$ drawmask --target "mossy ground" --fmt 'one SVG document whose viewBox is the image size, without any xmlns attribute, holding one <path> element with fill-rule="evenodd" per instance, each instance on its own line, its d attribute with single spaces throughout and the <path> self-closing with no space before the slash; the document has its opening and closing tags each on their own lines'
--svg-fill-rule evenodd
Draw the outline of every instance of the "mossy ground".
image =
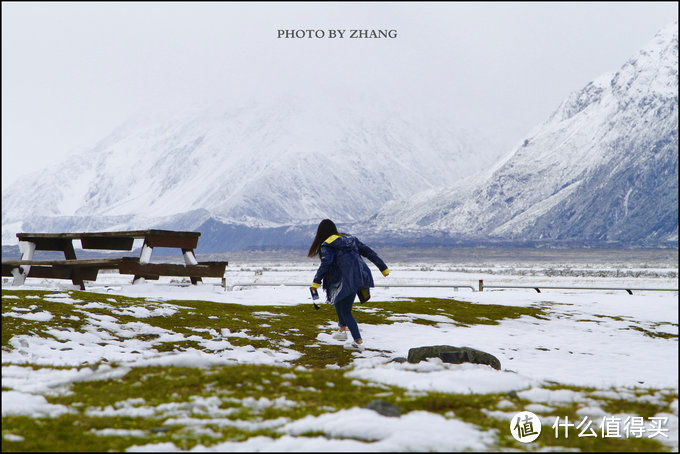
<svg viewBox="0 0 680 454">
<path fill-rule="evenodd" d="M 50 292 L 32 291 L 7 291 L 3 289 L 2 351 L 12 351 L 11 338 L 20 335 L 50 337 L 49 329 L 81 330 L 87 322 L 86 313 L 114 317 L 119 324 L 140 322 L 187 336 L 196 336 L 208 340 L 218 337 L 224 328 L 249 337 L 228 337 L 232 346 L 246 345 L 277 350 L 283 345 L 303 354 L 288 367 L 246 364 L 206 367 L 135 367 L 120 378 L 72 383 L 67 393 L 44 396 L 50 404 L 67 406 L 72 412 L 55 417 L 3 416 L 2 421 L 2 451 L 121 451 L 136 445 L 171 442 L 181 449 L 190 449 L 198 445 L 209 446 L 225 441 L 241 441 L 260 434 L 274 438 L 282 436 L 268 421 L 293 421 L 304 417 L 362 406 L 375 399 L 385 400 L 401 407 L 405 412 L 422 410 L 461 420 L 496 432 L 496 449 L 530 450 L 553 447 L 591 451 L 667 451 L 667 447 L 652 439 L 556 438 L 548 426 L 536 442 L 526 445 L 516 442 L 509 433 L 507 421 L 488 416 L 493 411 L 518 412 L 531 403 L 505 394 L 477 394 L 411 393 L 401 388 L 347 378 L 345 374 L 351 367 L 353 354 L 338 345 L 314 346 L 320 326 L 332 326 L 336 319 L 331 307 L 315 312 L 311 305 L 293 306 L 249 306 L 198 301 L 155 301 L 74 291 L 68 292 L 75 303 L 49 301 Z M 551 316 L 548 305 L 525 307 L 474 304 L 447 299 L 415 298 L 393 302 L 370 302 L 367 306 L 356 305 L 357 317 L 364 324 L 392 324 L 406 313 L 413 323 L 435 326 L 432 315 L 449 317 L 455 325 L 497 324 L 504 320 L 528 316 L 544 322 Z M 670 411 L 669 406 L 678 393 L 667 392 L 653 404 L 641 398 L 656 390 L 639 389 L 635 392 L 640 399 L 616 399 L 596 397 L 606 412 L 648 416 Z M 202 349 L 198 341 L 164 342 L 154 333 L 137 333 L 136 338 L 150 343 L 157 352 Z M 164 305 L 171 305 L 176 312 L 139 319 L 133 315 L 133 308 L 158 309 Z M 3 314 L 43 310 L 53 315 L 50 321 L 32 321 Z M 576 405 L 555 407 L 543 416 L 578 417 Z M 547 389 L 571 389 L 564 384 L 545 384 Z M 114 435 L 101 435 L 106 430 L 117 429 Z M 599 390 L 580 388 L 580 392 L 595 393 Z"/>
</svg>

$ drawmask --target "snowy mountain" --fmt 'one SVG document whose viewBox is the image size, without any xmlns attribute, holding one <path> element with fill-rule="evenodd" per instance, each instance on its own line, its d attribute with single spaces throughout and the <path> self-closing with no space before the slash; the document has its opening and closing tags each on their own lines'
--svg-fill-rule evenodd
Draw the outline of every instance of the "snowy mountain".
<svg viewBox="0 0 680 454">
<path fill-rule="evenodd" d="M 425 232 L 443 232 L 451 237 L 520 240 L 560 240 L 621 241 L 640 245 L 678 240 L 678 36 L 676 23 L 659 32 L 647 46 L 615 72 L 599 77 L 568 97 L 545 122 L 537 127 L 507 156 L 499 162 L 484 176 L 444 190 L 429 190 L 405 200 L 388 202 L 372 220 L 368 231 L 416 236 Z"/>
<path fill-rule="evenodd" d="M 135 119 L 126 123 L 85 153 L 73 156 L 56 168 L 36 174 L 2 192 L 3 244 L 16 243 L 16 231 L 61 231 L 152 228 L 197 229 L 206 222 L 259 228 L 316 223 L 327 216 L 344 223 L 372 216 L 386 201 L 407 197 L 425 189 L 444 186 L 495 161 L 498 150 L 480 135 L 462 132 L 448 118 L 430 118 L 422 113 L 384 104 L 363 102 L 334 102 L 329 99 L 281 99 L 228 105 L 222 104 L 168 118 Z"/>
<path fill-rule="evenodd" d="M 306 245 L 320 219 L 328 217 L 346 226 L 347 230 L 382 239 L 437 244 L 448 241 L 559 241 L 620 242 L 641 246 L 678 241 L 678 39 L 676 23 L 658 33 L 650 43 L 615 72 L 603 75 L 571 95 L 500 162 L 497 147 L 482 134 L 462 131 L 455 119 L 373 100 L 314 97 L 307 99 L 271 99 L 242 103 L 220 103 L 169 118 L 132 119 L 85 153 L 73 156 L 58 167 L 34 174 L 2 192 L 2 244 L 16 244 L 16 231 L 52 232 L 160 228 L 202 231 L 202 242 L 215 251 L 257 246 Z"/>
</svg>

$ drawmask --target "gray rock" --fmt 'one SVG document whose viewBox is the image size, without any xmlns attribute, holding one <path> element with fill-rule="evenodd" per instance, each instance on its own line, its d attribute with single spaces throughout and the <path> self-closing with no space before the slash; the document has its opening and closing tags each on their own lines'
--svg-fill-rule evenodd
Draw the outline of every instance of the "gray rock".
<svg viewBox="0 0 680 454">
<path fill-rule="evenodd" d="M 389 362 L 403 363 L 407 361 L 407 358 L 403 357 L 396 357 L 392 359 Z"/>
<path fill-rule="evenodd" d="M 440 358 L 443 362 L 457 364 L 468 362 L 476 364 L 483 364 L 488 365 L 499 371 L 501 367 L 500 361 L 494 356 L 488 353 L 467 347 L 457 347 L 445 345 L 439 345 L 437 346 L 428 346 L 411 348 L 408 353 L 408 362 L 413 363 L 417 363 L 428 358 Z"/>
<path fill-rule="evenodd" d="M 386 401 L 382 400 L 374 400 L 363 407 L 365 408 L 373 410 L 380 414 L 384 416 L 391 417 L 399 417 L 402 412 L 401 408 Z"/>
</svg>

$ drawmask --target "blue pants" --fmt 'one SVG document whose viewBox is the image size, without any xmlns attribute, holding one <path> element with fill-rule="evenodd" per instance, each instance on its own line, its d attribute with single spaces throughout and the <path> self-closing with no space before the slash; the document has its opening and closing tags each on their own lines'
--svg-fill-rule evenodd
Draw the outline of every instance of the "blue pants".
<svg viewBox="0 0 680 454">
<path fill-rule="evenodd" d="M 355 295 L 354 293 L 348 297 L 335 303 L 335 307 L 339 322 L 339 327 L 347 327 L 355 341 L 361 339 L 361 337 L 358 326 L 352 314 L 352 308 Z"/>
</svg>

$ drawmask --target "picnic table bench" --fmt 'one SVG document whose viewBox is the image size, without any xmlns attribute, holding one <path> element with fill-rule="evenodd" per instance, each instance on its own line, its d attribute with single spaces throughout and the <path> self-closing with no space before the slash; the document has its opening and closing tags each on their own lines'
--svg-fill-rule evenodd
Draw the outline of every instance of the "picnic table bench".
<svg viewBox="0 0 680 454">
<path fill-rule="evenodd" d="M 141 279 L 157 279 L 161 276 L 188 276 L 194 285 L 202 281 L 201 277 L 219 277 L 224 279 L 224 271 L 229 262 L 197 262 L 194 252 L 201 232 L 189 232 L 151 229 L 143 230 L 107 232 L 59 233 L 17 233 L 22 256 L 20 260 L 2 260 L 2 276 L 14 276 L 13 285 L 22 285 L 27 277 L 69 279 L 84 290 L 84 280 L 96 280 L 99 269 L 118 269 L 120 274 L 133 274 L 133 284 Z M 77 259 L 73 243 L 74 239 L 80 241 L 82 249 L 120 251 L 132 251 L 134 242 L 142 238 L 143 243 L 139 257 L 124 257 L 84 260 Z M 175 248 L 180 249 L 183 255 L 185 264 L 157 263 L 150 262 L 152 252 L 155 247 Z M 36 250 L 64 252 L 65 260 L 33 260 Z"/>
</svg>

